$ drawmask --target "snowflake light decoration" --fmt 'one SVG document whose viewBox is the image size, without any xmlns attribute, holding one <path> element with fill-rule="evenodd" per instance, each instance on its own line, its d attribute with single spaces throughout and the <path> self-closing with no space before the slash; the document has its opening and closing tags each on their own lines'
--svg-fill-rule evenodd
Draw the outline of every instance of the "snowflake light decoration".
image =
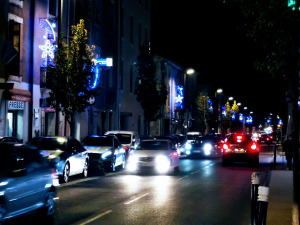
<svg viewBox="0 0 300 225">
<path fill-rule="evenodd" d="M 42 56 L 42 58 L 46 58 L 48 55 L 51 59 L 51 61 L 54 57 L 54 53 L 56 46 L 56 45 L 51 44 L 50 40 L 46 40 L 45 45 L 39 45 L 39 48 L 43 51 Z"/>
</svg>

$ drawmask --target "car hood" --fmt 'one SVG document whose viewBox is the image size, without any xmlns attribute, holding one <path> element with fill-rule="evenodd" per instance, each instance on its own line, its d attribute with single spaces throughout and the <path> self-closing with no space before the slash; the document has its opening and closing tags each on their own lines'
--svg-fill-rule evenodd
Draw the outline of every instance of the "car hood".
<svg viewBox="0 0 300 225">
<path fill-rule="evenodd" d="M 100 154 L 106 152 L 104 151 L 113 150 L 113 147 L 111 146 L 84 146 L 88 152 L 89 153 L 96 153 Z"/>
<path fill-rule="evenodd" d="M 50 160 L 56 158 L 64 153 L 64 151 L 58 150 L 40 150 L 40 154 Z"/>
<path fill-rule="evenodd" d="M 169 156 L 170 155 L 170 151 L 163 150 L 159 151 L 161 150 L 138 150 L 134 151 L 133 155 L 137 156 L 138 157 L 154 157 L 162 155 L 167 156 Z"/>
</svg>

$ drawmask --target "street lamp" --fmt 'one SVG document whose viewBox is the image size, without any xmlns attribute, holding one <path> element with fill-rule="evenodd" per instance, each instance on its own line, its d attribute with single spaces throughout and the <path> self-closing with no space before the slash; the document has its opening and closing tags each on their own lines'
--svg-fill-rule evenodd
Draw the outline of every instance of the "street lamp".
<svg viewBox="0 0 300 225">
<path fill-rule="evenodd" d="M 185 112 L 184 119 L 185 123 L 183 124 L 184 126 L 184 131 L 185 137 L 187 136 L 187 132 L 189 127 L 189 116 L 190 102 L 190 91 L 192 91 L 188 88 L 189 86 L 187 76 L 188 75 L 193 75 L 195 72 L 195 70 L 191 68 L 189 68 L 185 70 L 184 77 L 184 106 Z"/>
<path fill-rule="evenodd" d="M 223 91 L 222 89 L 217 89 L 216 94 L 218 98 L 218 133 L 222 133 L 221 122 L 221 112 L 222 114 L 221 109 L 221 99 Z"/>
</svg>

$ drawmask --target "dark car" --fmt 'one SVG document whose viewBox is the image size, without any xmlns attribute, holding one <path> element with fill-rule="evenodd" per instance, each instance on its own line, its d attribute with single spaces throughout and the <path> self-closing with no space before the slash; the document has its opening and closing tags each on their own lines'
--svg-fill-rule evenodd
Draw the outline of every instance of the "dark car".
<svg viewBox="0 0 300 225">
<path fill-rule="evenodd" d="M 11 219 L 30 212 L 36 211 L 40 213 L 47 221 L 52 220 L 56 212 L 56 205 L 55 201 L 56 191 L 56 186 L 58 182 L 56 170 L 50 168 L 49 163 L 41 156 L 39 151 L 33 146 L 10 143 L 0 143 L 0 155 L 1 153 L 0 162 L 0 224 L 9 219 Z"/>
<path fill-rule="evenodd" d="M 22 143 L 22 140 L 17 139 L 19 138 L 8 136 L 0 136 L 0 143 L 3 142 L 11 142 Z"/>
<path fill-rule="evenodd" d="M 40 151 L 43 156 L 47 158 L 52 166 L 57 169 L 58 174 L 61 182 L 68 182 L 70 176 L 81 174 L 83 178 L 88 176 L 88 166 L 89 160 L 87 151 L 81 144 L 77 139 L 71 137 L 55 136 L 42 136 L 40 137 L 36 137 L 32 139 L 29 143 L 30 144 L 37 147 Z"/>
<path fill-rule="evenodd" d="M 221 156 L 221 151 L 220 146 L 222 138 L 218 136 L 212 135 L 206 135 L 206 136 L 194 138 L 196 139 L 192 142 L 188 143 L 185 144 L 185 153 L 187 157 L 216 157 Z"/>
<path fill-rule="evenodd" d="M 254 140 L 253 141 L 250 135 L 238 134 L 232 134 L 227 139 L 226 138 L 224 143 L 222 143 L 222 165 L 226 165 L 231 162 L 236 161 L 240 162 L 243 161 L 249 162 L 254 164 L 257 165 L 259 164 L 259 147 L 258 143 Z"/>
<path fill-rule="evenodd" d="M 262 134 L 259 138 L 259 142 L 262 144 L 267 144 L 269 146 L 273 143 L 273 139 L 274 139 L 273 135 L 269 134 Z"/>
<path fill-rule="evenodd" d="M 103 168 L 110 171 L 115 171 L 118 166 L 121 166 L 124 170 L 125 166 L 125 158 L 126 160 L 125 150 L 123 146 L 119 140 L 115 135 L 106 135 L 102 136 L 94 135 L 89 136 L 85 137 L 81 144 L 87 149 L 89 156 L 90 162 L 90 166 L 93 170 L 98 167 Z"/>
</svg>

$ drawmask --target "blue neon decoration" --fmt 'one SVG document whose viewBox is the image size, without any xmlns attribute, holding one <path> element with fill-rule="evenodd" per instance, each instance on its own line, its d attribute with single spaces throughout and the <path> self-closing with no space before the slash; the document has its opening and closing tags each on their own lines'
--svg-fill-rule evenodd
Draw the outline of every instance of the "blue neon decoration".
<svg viewBox="0 0 300 225">
<path fill-rule="evenodd" d="M 239 113 L 239 121 L 242 122 L 243 122 L 244 117 L 242 113 Z"/>
<path fill-rule="evenodd" d="M 42 51 L 42 56 L 40 56 L 44 59 L 41 66 L 43 67 L 47 67 L 49 65 L 53 65 L 55 64 L 51 61 L 54 59 L 54 53 L 57 47 L 58 46 L 54 44 L 56 41 L 56 33 L 54 29 L 55 27 L 56 29 L 56 25 L 55 23 L 51 23 L 49 19 L 43 18 L 42 17 L 39 21 L 39 24 L 41 28 L 45 29 L 46 32 L 47 33 L 42 36 L 45 41 L 44 45 L 39 45 L 39 47 Z"/>
<path fill-rule="evenodd" d="M 248 124 L 252 124 L 253 121 L 252 116 L 246 116 L 246 123 Z"/>
<path fill-rule="evenodd" d="M 282 120 L 280 118 L 278 124 L 281 125 L 283 124 Z"/>
<path fill-rule="evenodd" d="M 184 94 L 183 87 L 179 85 L 177 85 L 176 88 L 176 94 L 175 99 L 176 107 L 182 109 L 183 109 L 183 104 Z"/>
<path fill-rule="evenodd" d="M 232 111 L 232 120 L 234 121 L 236 117 L 235 113 L 236 112 Z"/>
<path fill-rule="evenodd" d="M 227 114 L 225 108 L 225 106 L 222 106 L 222 114 L 223 118 L 225 118 Z"/>
<path fill-rule="evenodd" d="M 267 119 L 267 122 L 268 124 L 271 123 L 271 119 Z"/>
</svg>

